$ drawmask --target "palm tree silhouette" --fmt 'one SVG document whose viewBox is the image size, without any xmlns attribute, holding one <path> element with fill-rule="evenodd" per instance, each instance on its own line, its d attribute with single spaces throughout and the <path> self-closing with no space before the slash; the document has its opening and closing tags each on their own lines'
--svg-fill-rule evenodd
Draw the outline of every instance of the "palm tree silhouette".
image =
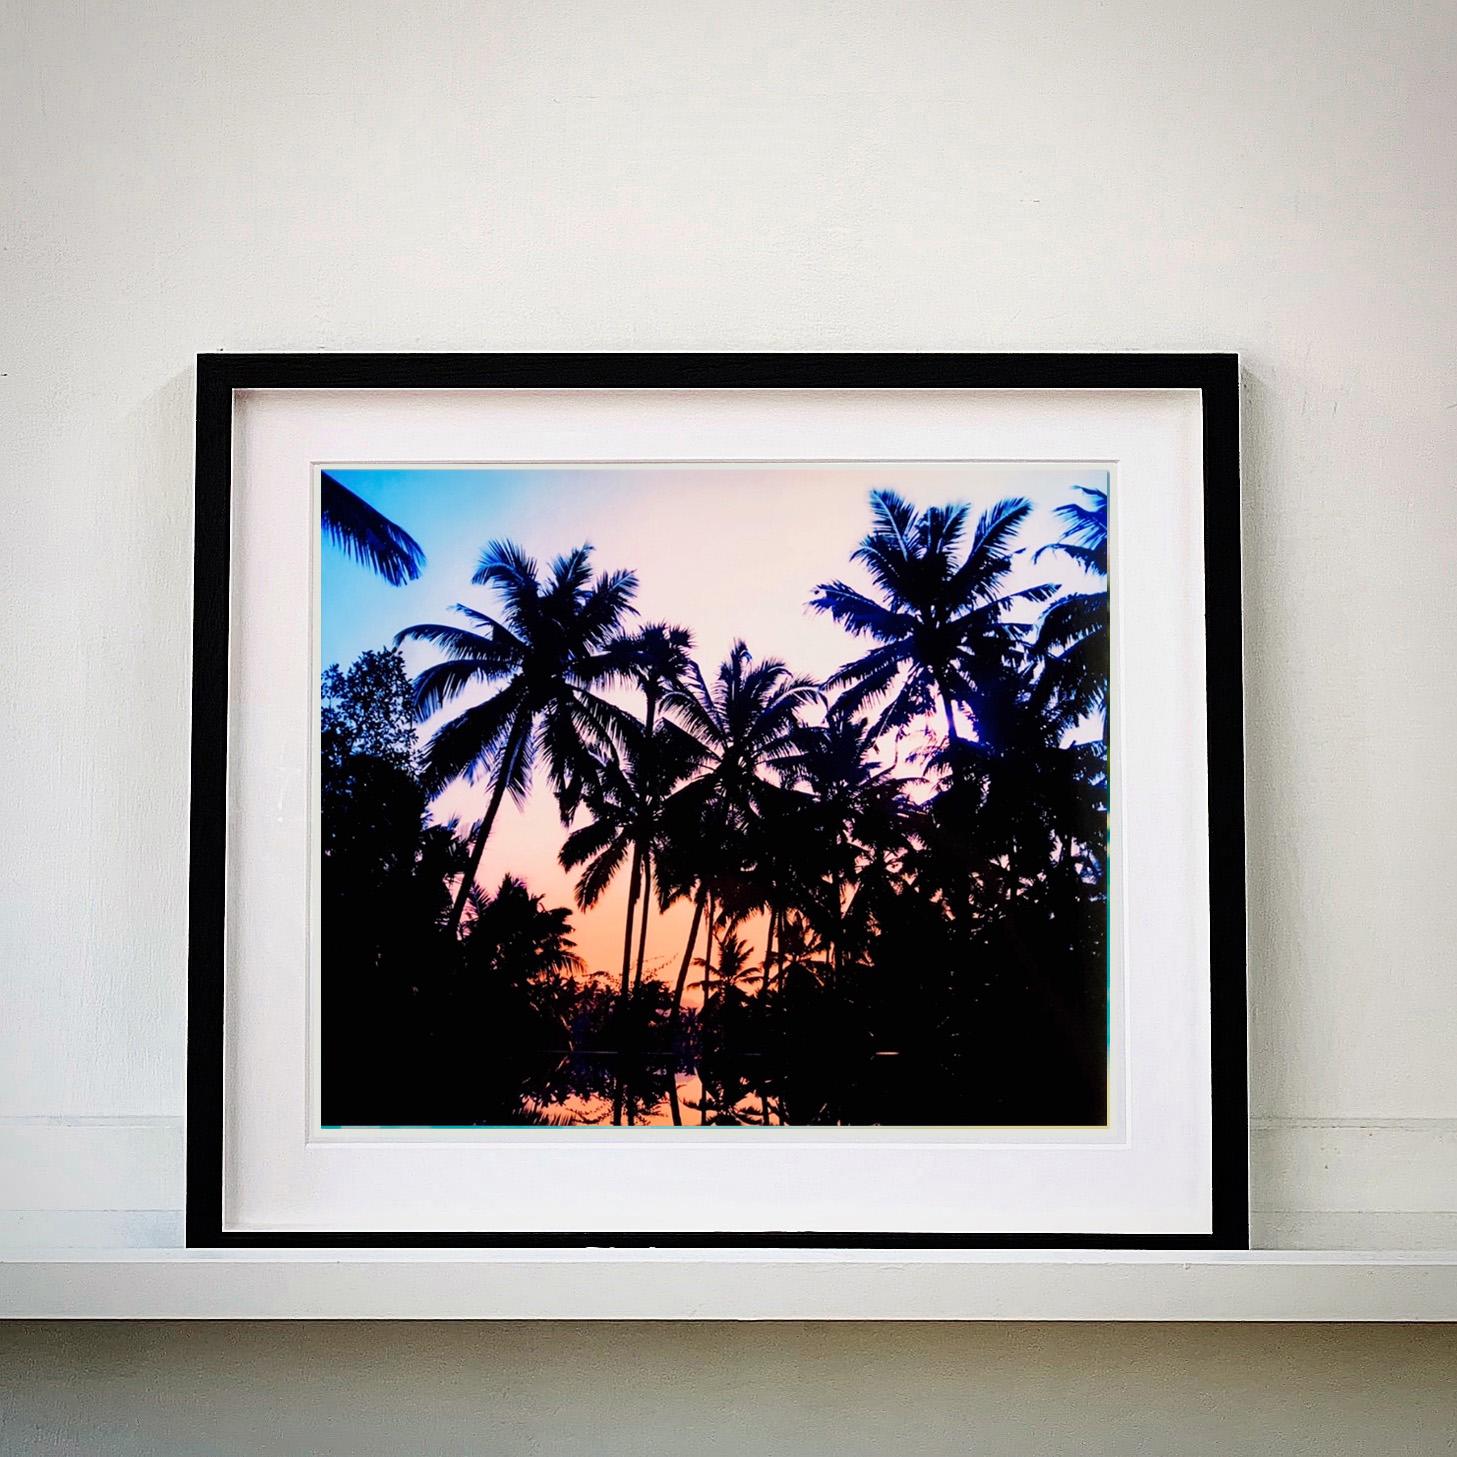
<svg viewBox="0 0 1457 1457">
<path fill-rule="evenodd" d="M 1059 698 L 1077 718 L 1098 711 L 1106 714 L 1109 667 L 1108 598 L 1106 589 L 1098 592 L 1068 593 L 1051 604 L 1044 613 L 1036 645 Z M 1074 561 L 1090 575 L 1108 579 L 1108 492 L 1102 487 L 1077 486 L 1089 503 L 1066 502 L 1055 511 L 1066 526 L 1062 538 L 1039 549 L 1036 556 L 1057 551 Z"/>
<path fill-rule="evenodd" d="M 729 863 L 732 849 L 743 844 L 761 815 L 766 799 L 781 787 L 769 775 L 777 766 L 792 766 L 795 752 L 794 733 L 803 711 L 821 698 L 812 680 L 794 675 L 780 659 L 768 658 L 756 665 L 745 643 L 736 640 L 710 688 L 697 664 L 691 664 L 682 686 L 668 691 L 663 700 L 665 710 L 697 741 L 705 756 L 706 771 L 673 793 L 671 815 L 678 828 L 673 857 L 677 879 L 685 894 L 696 883 L 694 916 L 676 984 L 672 1016 L 676 1021 L 704 905 Z"/>
<path fill-rule="evenodd" d="M 1075 742 L 1068 738 L 1081 719 L 1059 699 L 1053 680 L 1032 666 L 1007 667 L 982 679 L 972 703 L 979 730 L 977 739 L 959 746 L 962 771 L 931 807 L 931 817 L 942 826 L 942 838 L 927 836 L 931 851 L 943 851 L 947 834 L 963 843 L 963 853 L 956 859 L 981 890 L 974 903 L 980 917 L 999 913 L 1003 903 L 1024 893 L 1029 885 L 1055 871 L 1079 868 L 1106 821 L 1106 759 L 1101 742 Z M 1098 872 L 1097 856 L 1086 868 Z"/>
<path fill-rule="evenodd" d="M 1001 499 L 980 517 L 965 555 L 959 552 L 969 510 L 963 505 L 928 508 L 921 512 L 890 490 L 871 492 L 874 525 L 852 556 L 867 568 L 883 600 L 877 600 L 839 580 L 818 585 L 809 606 L 829 615 L 856 636 L 873 638 L 879 645 L 830 676 L 824 688 L 842 691 L 838 702 L 851 713 L 888 695 L 891 699 L 874 725 L 875 735 L 930 712 L 939 698 L 950 744 L 961 740 L 953 706 L 966 701 L 978 678 L 1016 652 L 1021 630 L 1006 619 L 1007 609 L 1018 600 L 1045 601 L 1057 590 L 1050 584 L 1006 592 L 1006 578 L 1013 564 L 1008 548 L 1032 507 L 1022 498 Z"/>
<path fill-rule="evenodd" d="M 474 628 L 422 623 L 401 630 L 394 641 L 428 641 L 447 655 L 417 675 L 414 686 L 417 716 L 421 722 L 477 684 L 505 683 L 498 692 L 458 713 L 435 732 L 424 752 L 424 784 L 432 796 L 457 779 L 487 774 L 493 787 L 446 928 L 456 936 L 503 794 L 509 789 L 518 804 L 526 800 L 537 756 L 544 757 L 565 824 L 570 822 L 586 781 L 599 769 L 589 749 L 609 743 L 622 715 L 593 691 L 609 679 L 615 668 L 608 650 L 631 612 L 638 579 L 631 571 L 604 572 L 592 578 L 589 544 L 554 559 L 543 582 L 536 562 L 510 541 L 488 544 L 471 581 L 495 589 L 502 605 L 499 619 L 462 604 L 457 607 Z"/>
<path fill-rule="evenodd" d="M 711 966 L 709 957 L 698 958 L 695 964 L 703 968 L 705 975 L 705 1005 L 709 994 L 708 976 L 716 972 L 719 985 L 739 987 L 762 983 L 765 973 L 762 967 L 751 962 L 751 950 L 746 940 L 737 934 L 737 922 L 730 922 L 710 940 L 717 943 L 718 955 L 717 966 Z"/>
<path fill-rule="evenodd" d="M 613 657 L 621 659 L 620 677 L 640 689 L 644 697 L 644 734 L 637 769 L 642 784 L 655 791 L 644 804 L 644 831 L 634 842 L 630 880 L 627 935 L 630 944 L 633 916 L 640 892 L 643 904 L 632 986 L 640 985 L 644 967 L 647 931 L 651 914 L 653 869 L 652 841 L 656 835 L 664 791 L 650 763 L 656 748 L 657 711 L 665 692 L 679 688 L 689 667 L 692 636 L 687 629 L 662 622 L 645 623 L 637 632 L 614 645 Z M 623 995 L 627 995 L 627 963 L 624 954 Z"/>
<path fill-rule="evenodd" d="M 323 530 L 342 550 L 373 570 L 395 587 L 418 578 L 426 560 L 423 550 L 410 535 L 348 488 L 327 470 L 321 473 L 321 517 Z"/>
<path fill-rule="evenodd" d="M 564 908 L 547 908 L 541 895 L 532 894 L 521 880 L 508 873 L 492 896 L 474 890 L 478 911 L 467 943 L 471 967 L 497 980 L 525 983 L 542 974 L 562 974 L 580 971 L 584 965 L 575 952 L 568 911 Z"/>
<path fill-rule="evenodd" d="M 583 792 L 583 802 L 592 819 L 566 836 L 558 858 L 565 870 L 585 866 L 576 888 L 577 905 L 585 911 L 597 903 L 631 851 L 633 870 L 648 862 L 662 833 L 662 807 L 675 786 L 694 768 L 701 756 L 694 741 L 675 724 L 660 719 L 652 730 L 627 717 L 614 724 L 614 750 L 601 754 Z M 630 888 L 623 943 L 620 995 L 625 1002 L 629 994 L 635 907 L 639 895 L 636 879 Z M 641 945 L 640 941 L 638 981 L 641 975 Z M 642 920 L 646 923 L 648 908 L 644 906 Z"/>
<path fill-rule="evenodd" d="M 906 788 L 909 778 L 898 774 L 895 761 L 885 762 L 874 728 L 837 700 L 821 724 L 803 725 L 794 734 L 794 757 L 786 767 L 808 808 L 799 818 L 801 832 L 789 840 L 789 863 L 800 868 L 799 882 L 785 878 L 799 893 L 801 905 L 837 964 L 846 939 L 847 920 L 864 921 L 853 907 L 871 869 L 870 883 L 878 887 L 886 880 L 888 858 L 908 847 Z"/>
</svg>

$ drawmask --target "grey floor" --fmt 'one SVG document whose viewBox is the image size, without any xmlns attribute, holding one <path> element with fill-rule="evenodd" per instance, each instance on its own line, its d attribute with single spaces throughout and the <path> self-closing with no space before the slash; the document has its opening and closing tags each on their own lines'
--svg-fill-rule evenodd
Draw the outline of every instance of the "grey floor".
<svg viewBox="0 0 1457 1457">
<path fill-rule="evenodd" d="M 1457 1327 L 789 1325 L 15 1323 L 0 1327 L 0 1453 L 235 1457 L 262 1453 L 365 1457 L 375 1454 L 671 1454 L 797 1457 L 883 1453 L 968 1454 L 1436 1453 L 1457 1451 Z"/>
</svg>

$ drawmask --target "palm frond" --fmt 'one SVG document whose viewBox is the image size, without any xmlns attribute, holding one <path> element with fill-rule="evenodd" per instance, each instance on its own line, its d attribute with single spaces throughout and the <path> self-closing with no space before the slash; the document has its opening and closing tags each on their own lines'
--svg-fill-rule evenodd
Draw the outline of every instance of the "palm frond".
<svg viewBox="0 0 1457 1457">
<path fill-rule="evenodd" d="M 726 731 L 718 707 L 697 663 L 690 663 L 681 686 L 671 689 L 663 697 L 663 708 L 673 714 L 684 729 L 706 745 L 719 744 L 725 739 Z"/>
<path fill-rule="evenodd" d="M 1099 553 L 1093 549 L 1060 541 L 1046 544 L 1038 549 L 1033 558 L 1040 559 L 1045 553 L 1054 552 L 1064 555 L 1091 574 L 1099 574 L 1101 570 L 1100 563 L 1102 559 Z"/>
<path fill-rule="evenodd" d="M 1067 595 L 1054 603 L 1043 615 L 1036 643 L 1037 650 L 1044 654 L 1060 654 L 1093 632 L 1106 629 L 1108 601 L 1106 593 L 1080 593 Z"/>
<path fill-rule="evenodd" d="M 584 909 L 588 909 L 598 901 L 626 860 L 630 843 L 627 835 L 618 835 L 591 861 L 575 886 L 575 894 L 578 904 Z"/>
<path fill-rule="evenodd" d="M 862 684 L 866 679 L 882 674 L 887 667 L 894 669 L 905 664 L 912 655 L 912 647 L 908 640 L 901 639 L 875 648 L 861 657 L 843 665 L 827 678 L 822 686 L 825 691 L 832 692 Z M 872 698 L 881 689 L 869 692 Z"/>
<path fill-rule="evenodd" d="M 416 676 L 413 682 L 414 711 L 417 721 L 423 722 L 429 719 L 447 702 L 453 699 L 474 682 L 488 682 L 500 676 L 499 672 L 487 671 L 479 662 L 448 659 L 428 666 Z"/>
<path fill-rule="evenodd" d="M 366 502 L 329 472 L 324 470 L 321 474 L 321 521 L 323 530 L 338 547 L 396 587 L 417 579 L 425 564 L 425 553 L 413 537 Z"/>
<path fill-rule="evenodd" d="M 893 688 L 904 667 L 902 651 L 891 654 L 884 654 L 873 664 L 869 661 L 876 654 L 871 654 L 843 668 L 826 683 L 826 688 L 840 690 L 835 703 L 847 712 L 858 713 L 877 701 Z"/>
<path fill-rule="evenodd" d="M 550 565 L 548 595 L 563 605 L 574 602 L 584 590 L 591 579 L 590 559 L 592 548 L 590 543 L 583 544 L 555 558 Z"/>
<path fill-rule="evenodd" d="M 595 820 L 574 830 L 565 837 L 559 852 L 559 862 L 564 869 L 573 869 L 600 854 L 620 835 L 620 827 L 607 820 Z"/>
<path fill-rule="evenodd" d="M 1055 513 L 1066 525 L 1065 541 L 1091 548 L 1103 547 L 1107 539 L 1107 493 L 1095 487 L 1079 486 L 1079 490 L 1090 497 L 1093 505 L 1085 506 L 1076 502 L 1068 502 L 1057 507 Z"/>
<path fill-rule="evenodd" d="M 884 642 L 899 638 L 914 630 L 915 620 L 912 615 L 886 607 L 839 580 L 819 585 L 808 605 L 815 611 L 827 614 L 857 636 L 873 636 Z"/>
<path fill-rule="evenodd" d="M 420 623 L 402 629 L 394 636 L 394 645 L 398 646 L 407 641 L 426 642 L 441 649 L 454 659 L 471 659 L 481 662 L 498 661 L 508 670 L 516 664 L 520 657 L 509 636 L 504 641 L 494 635 L 488 637 L 450 624 Z"/>
<path fill-rule="evenodd" d="M 508 540 L 493 540 L 484 548 L 472 580 L 475 585 L 498 587 L 513 610 L 540 595 L 537 563 L 515 543 Z"/>
<path fill-rule="evenodd" d="M 1032 503 L 1024 498 L 1003 498 L 982 514 L 978 521 L 966 559 L 952 576 L 950 586 L 952 593 L 969 599 L 989 597 L 1011 565 L 1007 550 L 1032 509 Z"/>
<path fill-rule="evenodd" d="M 968 510 L 964 505 L 928 508 L 923 514 L 918 525 L 918 545 L 923 556 L 947 561 L 954 554 L 964 533 Z"/>
<path fill-rule="evenodd" d="M 623 618 L 634 614 L 633 600 L 638 586 L 637 575 L 629 569 L 600 574 L 576 612 L 577 628 L 584 646 L 590 649 L 601 647 L 619 633 Z"/>
<path fill-rule="evenodd" d="M 451 609 L 461 614 L 478 626 L 486 628 L 494 642 L 513 645 L 519 649 L 524 649 L 525 645 L 510 629 L 497 619 L 467 604 L 455 603 Z"/>
<path fill-rule="evenodd" d="M 468 708 L 437 730 L 428 743 L 423 755 L 423 780 L 426 790 L 432 797 L 458 778 L 472 779 L 489 764 L 492 756 L 504 743 L 516 715 L 523 707 L 523 694 L 514 683 L 479 705 Z"/>
</svg>

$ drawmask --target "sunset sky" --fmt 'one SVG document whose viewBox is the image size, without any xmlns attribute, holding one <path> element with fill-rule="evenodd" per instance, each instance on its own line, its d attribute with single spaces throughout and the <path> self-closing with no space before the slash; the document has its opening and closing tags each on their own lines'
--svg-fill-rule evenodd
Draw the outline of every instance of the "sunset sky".
<svg viewBox="0 0 1457 1457">
<path fill-rule="evenodd" d="M 888 486 L 920 507 L 967 502 L 973 517 L 1003 495 L 1027 496 L 1036 507 L 1020 538 L 1014 586 L 1049 580 L 1078 591 L 1088 586 L 1075 566 L 1057 554 L 1033 563 L 1032 552 L 1062 532 L 1052 510 L 1077 496 L 1075 485 L 1108 487 L 1106 470 L 997 464 L 906 465 L 331 469 L 344 484 L 413 535 L 427 555 L 420 580 L 394 588 L 325 541 L 322 550 L 321 663 L 347 666 L 362 651 L 388 644 L 400 628 L 418 622 L 464 623 L 449 609 L 458 601 L 494 612 L 493 595 L 470 581 L 486 542 L 509 537 L 545 566 L 553 557 L 587 541 L 596 569 L 631 568 L 640 578 L 636 604 L 642 621 L 665 620 L 692 630 L 695 656 L 709 681 L 734 640 L 742 637 L 756 657 L 779 656 L 796 672 L 821 679 L 868 647 L 805 606 L 816 584 L 838 578 L 868 589 L 866 575 L 849 557 L 870 525 L 869 491 Z M 591 968 L 618 968 L 627 895 L 625 870 L 590 913 L 575 910 L 572 877 L 556 863 L 564 831 L 541 771 L 525 809 L 504 805 L 484 855 L 479 882 L 491 890 L 509 870 L 552 905 L 572 906 L 578 952 Z M 691 910 L 685 902 L 654 918 L 648 937 L 647 970 L 671 982 L 683 950 Z M 487 787 L 455 785 L 436 802 L 435 816 L 473 823 L 484 811 Z M 435 659 L 429 645 L 406 644 L 404 661 L 412 673 Z M 495 690 L 485 689 L 447 711 L 448 715 Z M 762 937 L 751 923 L 746 932 L 756 949 Z M 440 721 L 422 725 L 422 740 Z"/>
</svg>

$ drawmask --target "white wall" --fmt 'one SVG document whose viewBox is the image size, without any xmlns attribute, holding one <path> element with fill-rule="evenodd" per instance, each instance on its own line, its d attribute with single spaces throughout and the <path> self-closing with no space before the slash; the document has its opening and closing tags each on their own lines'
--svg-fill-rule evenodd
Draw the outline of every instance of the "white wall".
<svg viewBox="0 0 1457 1457">
<path fill-rule="evenodd" d="M 245 3 L 0 0 L 0 167 L 8 202 L 0 217 L 0 629 L 9 675 L 0 703 L 0 1239 L 163 1242 L 176 1237 L 183 1100 L 191 360 L 196 350 L 293 349 L 1238 349 L 1245 361 L 1252 1069 L 1258 1227 L 1266 1239 L 1457 1242 L 1457 898 L 1453 882 L 1457 475 L 1457 10 L 1449 0 L 1023 0 L 739 0 L 735 1 L 249 0 Z"/>
</svg>

